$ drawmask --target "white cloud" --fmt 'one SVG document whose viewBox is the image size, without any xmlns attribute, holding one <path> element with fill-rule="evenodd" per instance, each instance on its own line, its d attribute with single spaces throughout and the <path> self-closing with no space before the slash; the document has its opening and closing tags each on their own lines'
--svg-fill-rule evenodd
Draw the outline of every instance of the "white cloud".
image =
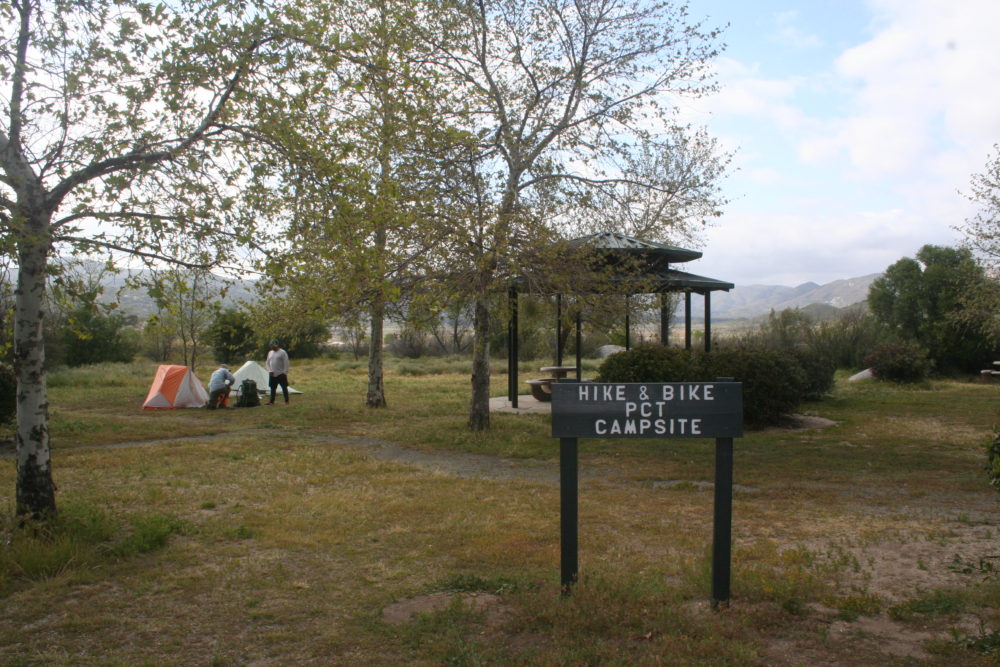
<svg viewBox="0 0 1000 667">
<path fill-rule="evenodd" d="M 835 63 L 836 71 L 856 86 L 852 113 L 841 123 L 837 137 L 857 170 L 868 176 L 888 176 L 924 168 L 926 161 L 935 159 L 942 145 L 954 144 L 979 161 L 1000 134 L 1000 62 L 997 58 L 995 28 L 1000 22 L 1000 4 L 994 0 L 970 0 L 948 3 L 937 0 L 874 0 L 873 7 L 879 29 L 870 40 L 845 51 Z"/>
<path fill-rule="evenodd" d="M 775 14 L 773 18 L 776 25 L 776 30 L 770 37 L 771 41 L 795 48 L 805 50 L 819 47 L 824 44 L 824 40 L 816 34 L 807 32 L 800 27 L 800 12 L 792 10 Z"/>
</svg>

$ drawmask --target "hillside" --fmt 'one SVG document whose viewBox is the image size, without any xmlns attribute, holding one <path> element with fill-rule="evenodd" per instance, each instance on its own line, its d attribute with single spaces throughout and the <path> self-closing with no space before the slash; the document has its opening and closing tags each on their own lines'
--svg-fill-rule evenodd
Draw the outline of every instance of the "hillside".
<svg viewBox="0 0 1000 667">
<path fill-rule="evenodd" d="M 791 308 L 803 308 L 812 304 L 823 304 L 838 308 L 843 308 L 866 300 L 869 286 L 881 274 L 871 274 L 866 276 L 844 279 L 821 285 L 812 282 L 804 283 L 796 287 L 768 285 L 738 285 L 730 292 L 716 292 L 711 295 L 712 314 L 714 319 L 741 319 L 752 318 L 767 314 L 772 310 L 778 311 Z"/>
</svg>

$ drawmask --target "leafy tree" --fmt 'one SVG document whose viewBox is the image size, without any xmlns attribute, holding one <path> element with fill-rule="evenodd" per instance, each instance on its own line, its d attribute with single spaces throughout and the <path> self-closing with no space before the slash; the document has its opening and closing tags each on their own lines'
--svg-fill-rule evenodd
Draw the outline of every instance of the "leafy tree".
<svg viewBox="0 0 1000 667">
<path fill-rule="evenodd" d="M 915 342 L 927 349 L 940 370 L 977 371 L 991 360 L 995 352 L 989 340 L 981 335 L 978 327 L 971 326 L 963 316 L 965 296 L 986 280 L 983 268 L 976 263 L 969 250 L 930 245 L 924 245 L 914 258 L 903 258 L 888 268 L 869 288 L 869 306 L 874 316 L 902 339 Z"/>
<path fill-rule="evenodd" d="M 55 512 L 55 488 L 51 471 L 42 323 L 47 266 L 56 248 L 125 253 L 151 260 L 176 260 L 206 266 L 253 236 L 253 216 L 242 216 L 240 193 L 249 189 L 252 126 L 241 112 L 251 90 L 256 101 L 280 94 L 278 40 L 268 24 L 269 15 L 239 2 L 183 3 L 94 0 L 45 3 L 40 0 L 12 0 L 0 6 L 0 77 L 4 82 L 0 121 L 0 236 L 3 252 L 15 258 L 18 269 L 14 337 L 18 384 L 16 510 L 19 515 L 48 516 Z M 183 249 L 197 240 L 211 253 L 184 254 Z M 240 216 L 247 224 L 230 224 Z"/>
<path fill-rule="evenodd" d="M 993 147 L 994 154 L 988 159 L 983 172 L 972 176 L 971 191 L 967 196 L 978 208 L 977 213 L 969 219 L 960 230 L 964 232 L 968 246 L 980 256 L 993 265 L 1000 263 L 1000 143 Z"/>
<path fill-rule="evenodd" d="M 966 220 L 964 227 L 960 227 L 966 238 L 965 244 L 991 269 L 988 275 L 991 279 L 972 284 L 962 298 L 965 306 L 960 319 L 968 326 L 978 330 L 995 345 L 1000 345 L 1000 318 L 997 314 L 1000 310 L 1000 281 L 996 270 L 1000 265 L 1000 145 L 993 145 L 994 153 L 989 159 L 983 172 L 973 176 L 968 197 L 979 208 L 974 216 Z"/>
<path fill-rule="evenodd" d="M 104 281 L 113 268 L 104 265 L 63 261 L 51 268 L 54 274 L 50 281 L 47 303 L 50 311 L 46 317 L 45 325 L 48 336 L 46 347 L 46 359 L 50 367 L 62 363 L 73 366 L 107 362 L 127 362 L 132 360 L 138 348 L 136 332 L 130 326 L 134 321 L 117 311 L 117 303 L 101 303 L 105 290 Z"/>
<path fill-rule="evenodd" d="M 355 3 L 314 2 L 307 11 L 337 29 L 310 36 L 317 48 L 332 48 L 335 43 L 350 51 L 334 68 L 321 61 L 300 73 L 305 84 L 295 106 L 316 111 L 309 122 L 287 127 L 283 141 L 287 149 L 304 156 L 304 166 L 282 172 L 280 191 L 274 194 L 290 218 L 283 240 L 286 251 L 271 253 L 266 271 L 270 278 L 261 285 L 264 294 L 278 292 L 282 296 L 269 299 L 274 309 L 305 314 L 312 319 L 368 321 L 370 342 L 366 404 L 372 408 L 386 407 L 382 350 L 385 322 L 391 304 L 421 286 L 425 256 L 440 235 L 432 207 L 440 187 L 434 162 L 452 139 L 446 125 L 449 95 L 435 82 L 439 77 L 426 56 L 429 46 L 424 33 L 441 34 L 442 18 L 432 2 L 416 3 L 397 0 L 367 0 Z"/>
<path fill-rule="evenodd" d="M 195 369 L 199 352 L 209 336 L 209 327 L 219 312 L 226 289 L 220 280 L 204 269 L 173 269 L 165 271 L 151 271 L 152 282 L 147 291 L 156 303 L 160 315 L 159 324 L 180 342 L 183 364 Z"/>
<path fill-rule="evenodd" d="M 597 188 L 617 188 L 628 182 L 653 190 L 669 190 L 682 173 L 660 173 L 652 182 L 633 172 L 628 158 L 639 155 L 642 146 L 658 146 L 669 152 L 669 142 L 651 128 L 679 128 L 673 117 L 677 99 L 711 91 L 708 64 L 715 55 L 716 32 L 688 22 L 686 6 L 633 0 L 485 0 L 461 5 L 464 39 L 458 46 L 444 45 L 447 56 L 442 62 L 469 101 L 470 109 L 466 129 L 481 140 L 478 149 L 451 163 L 456 184 L 455 196 L 445 203 L 452 232 L 447 259 L 458 298 L 473 302 L 473 382 L 469 424 L 474 431 L 489 428 L 489 347 L 490 317 L 487 295 L 505 291 L 507 280 L 536 266 L 551 280 L 567 263 L 565 254 L 544 251 L 558 238 L 556 221 L 574 208 L 566 200 Z"/>
<path fill-rule="evenodd" d="M 104 312 L 98 304 L 81 304 L 68 313 L 67 319 L 62 323 L 61 336 L 65 363 L 70 366 L 76 366 L 107 362 L 130 362 L 138 350 L 137 339 L 134 330 L 126 326 L 127 322 L 124 316 L 116 312 Z"/>
<path fill-rule="evenodd" d="M 141 338 L 141 343 L 143 347 L 143 353 L 154 361 L 162 363 L 169 359 L 173 346 L 173 335 L 169 327 L 164 321 L 165 313 L 161 312 L 150 314 L 146 319 L 143 326 Z"/>
<path fill-rule="evenodd" d="M 207 333 L 213 347 L 216 360 L 223 363 L 232 364 L 244 360 L 257 346 L 257 337 L 251 324 L 249 315 L 245 311 L 228 308 L 218 313 Z"/>
</svg>

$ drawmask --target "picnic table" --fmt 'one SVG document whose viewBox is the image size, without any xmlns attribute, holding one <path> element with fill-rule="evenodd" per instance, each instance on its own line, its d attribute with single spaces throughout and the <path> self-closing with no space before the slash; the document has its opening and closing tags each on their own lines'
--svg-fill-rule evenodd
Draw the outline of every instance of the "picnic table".
<svg viewBox="0 0 1000 667">
<path fill-rule="evenodd" d="M 567 378 L 568 375 L 577 371 L 577 366 L 548 366 L 540 368 L 540 371 L 550 374 L 550 377 L 533 379 L 525 381 L 531 389 L 532 396 L 537 400 L 543 402 L 551 402 L 551 384 Z"/>
<path fill-rule="evenodd" d="M 551 374 L 556 380 L 565 379 L 570 373 L 574 373 L 578 370 L 576 366 L 547 366 L 540 368 L 540 371 Z"/>
</svg>

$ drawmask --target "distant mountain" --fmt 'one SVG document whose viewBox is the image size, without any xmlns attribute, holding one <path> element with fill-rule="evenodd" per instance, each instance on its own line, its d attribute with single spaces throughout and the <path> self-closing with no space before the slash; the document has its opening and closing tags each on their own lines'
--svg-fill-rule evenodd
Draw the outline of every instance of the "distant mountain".
<svg viewBox="0 0 1000 667">
<path fill-rule="evenodd" d="M 738 285 L 729 292 L 713 292 L 711 301 L 712 317 L 720 319 L 734 319 L 753 318 L 774 311 L 797 308 L 801 309 L 812 304 L 823 304 L 838 308 L 842 308 L 867 300 L 869 285 L 882 274 L 875 273 L 865 276 L 840 280 L 822 285 L 811 282 L 804 283 L 796 287 L 769 285 Z"/>
<path fill-rule="evenodd" d="M 869 286 L 880 274 L 871 275 L 834 281 L 823 285 L 810 281 L 794 287 L 775 285 L 738 285 L 729 292 L 712 292 L 711 304 L 713 320 L 750 320 L 765 316 L 773 310 L 802 309 L 818 320 L 832 318 L 837 310 L 866 300 Z M 102 300 L 113 301 L 117 297 L 122 311 L 143 318 L 156 311 L 155 305 L 144 290 L 125 287 L 123 275 L 105 274 L 101 280 L 106 289 Z M 234 306 L 242 302 L 255 300 L 253 283 L 249 281 L 228 282 L 218 278 L 218 287 L 229 286 L 223 302 L 228 306 Z M 692 312 L 694 320 L 700 320 L 700 303 Z M 681 304 L 679 316 L 683 317 Z"/>
</svg>

